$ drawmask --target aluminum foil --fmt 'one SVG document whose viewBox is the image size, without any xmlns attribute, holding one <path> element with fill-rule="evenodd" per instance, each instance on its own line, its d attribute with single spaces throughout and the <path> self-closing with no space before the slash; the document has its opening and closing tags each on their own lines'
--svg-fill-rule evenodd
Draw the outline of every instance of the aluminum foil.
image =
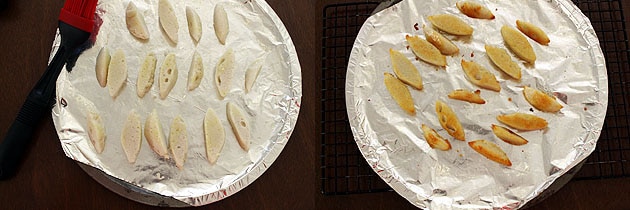
<svg viewBox="0 0 630 210">
<path fill-rule="evenodd" d="M 475 1 L 488 7 L 496 17 L 493 21 L 467 18 L 455 6 L 457 0 L 435 0 L 431 1 L 405 0 L 370 17 L 360 29 L 349 60 L 346 84 L 346 102 L 350 124 L 357 144 L 368 163 L 394 190 L 418 207 L 430 209 L 517 209 L 536 197 L 556 180 L 587 157 L 595 148 L 605 117 L 607 105 L 607 76 L 604 57 L 590 21 L 568 0 L 538 0 L 516 1 L 482 0 Z M 415 59 L 405 40 L 405 35 L 418 35 L 423 37 L 422 24 L 430 24 L 426 16 L 445 13 L 457 16 L 474 28 L 474 34 L 468 38 L 449 36 L 460 49 L 460 54 L 447 57 L 447 68 L 439 68 Z M 512 54 L 513 60 L 518 61 L 523 74 L 520 82 L 509 79 L 496 68 L 485 54 L 484 45 L 489 44 L 505 48 L 500 32 L 501 25 L 514 26 L 517 19 L 528 21 L 542 28 L 552 40 L 548 47 L 529 40 L 538 57 L 535 65 L 525 65 Z M 390 48 L 403 52 L 419 70 L 424 82 L 424 88 L 421 92 L 410 88 L 417 113 L 415 117 L 406 114 L 391 97 L 383 82 L 383 72 L 393 73 L 388 52 Z M 435 103 L 438 99 L 446 102 L 455 111 L 464 127 L 467 141 L 484 139 L 497 143 L 507 154 L 514 165 L 506 167 L 485 158 L 470 148 L 467 143 L 452 139 L 440 125 L 435 112 Z M 498 139 L 491 131 L 491 124 L 500 124 L 494 117 L 514 112 L 531 113 L 544 118 L 549 122 L 548 128 L 542 131 L 517 132 L 530 142 L 522 146 L 513 146 Z M 459 62 L 463 59 L 478 62 L 496 75 L 502 87 L 500 94 L 474 86 L 465 78 Z M 526 85 L 539 88 L 556 96 L 564 107 L 559 113 L 544 113 L 533 108 L 522 96 L 522 87 Z M 451 151 L 434 150 L 425 142 L 420 124 L 427 124 L 452 143 Z M 487 104 L 476 105 L 447 98 L 448 92 L 461 88 L 480 91 Z"/>
<path fill-rule="evenodd" d="M 52 115 L 63 150 L 68 157 L 98 169 L 111 176 L 159 195 L 173 198 L 194 206 L 208 204 L 232 195 L 250 184 L 268 168 L 278 156 L 287 142 L 296 123 L 301 101 L 301 70 L 295 49 L 291 39 L 280 19 L 266 2 L 261 0 L 247 0 L 205 1 L 201 0 L 179 1 L 171 0 L 179 23 L 179 43 L 175 45 L 169 43 L 158 22 L 158 0 L 133 1 L 144 17 L 151 35 L 147 42 L 134 39 L 125 26 L 125 9 L 129 0 L 100 0 L 97 6 L 95 31 L 92 38 L 94 45 L 82 53 L 71 72 L 63 71 L 57 82 L 57 105 L 53 110 Z M 122 127 L 131 109 L 136 109 L 143 122 L 154 108 L 158 111 L 164 134 L 168 136 L 170 124 L 176 116 L 181 115 L 186 124 L 189 150 L 183 170 L 178 169 L 172 160 L 164 160 L 151 150 L 144 137 L 139 155 L 134 165 L 128 162 L 120 142 Z M 166 100 L 159 99 L 157 80 L 147 95 L 141 99 L 136 94 L 135 86 L 139 68 L 145 56 L 151 52 L 156 54 L 157 60 L 157 73 L 167 53 L 175 53 L 179 70 L 177 83 Z M 95 74 L 96 56 L 104 45 L 112 52 L 120 48 L 126 53 L 128 76 L 125 86 L 116 100 L 109 96 L 107 88 L 102 88 L 98 85 Z M 212 165 L 207 161 L 203 133 L 203 119 L 207 108 L 212 108 L 217 114 L 225 130 L 226 140 L 217 163 Z M 248 152 L 241 150 L 226 116 L 226 102 L 235 102 L 247 113 L 253 141 Z M 234 79 L 231 90 L 223 100 L 219 97 L 214 81 L 214 69 L 218 60 L 228 48 L 233 48 L 235 55 Z M 104 122 L 107 137 L 104 152 L 98 155 L 87 137 L 87 113 L 90 109 L 99 112 Z M 212 18 L 214 7 L 218 4 L 223 4 L 228 14 L 230 31 L 225 46 L 219 43 L 214 33 Z M 192 91 L 186 90 L 188 70 L 195 50 L 202 56 L 205 73 L 200 86 Z M 187 5 L 194 8 L 202 20 L 203 34 L 199 44 L 194 44 L 188 32 L 185 11 Z M 247 94 L 244 90 L 244 77 L 246 68 L 258 59 L 263 59 L 263 66 L 254 86 Z M 58 48 L 60 40 L 58 35 L 53 45 L 53 53 Z"/>
</svg>

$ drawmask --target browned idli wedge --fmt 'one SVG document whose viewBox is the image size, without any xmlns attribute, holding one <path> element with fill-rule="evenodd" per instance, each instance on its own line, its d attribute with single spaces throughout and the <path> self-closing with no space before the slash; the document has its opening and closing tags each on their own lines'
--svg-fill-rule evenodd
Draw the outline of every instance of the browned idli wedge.
<svg viewBox="0 0 630 210">
<path fill-rule="evenodd" d="M 457 116 L 449 106 L 443 102 L 437 99 L 436 104 L 436 110 L 437 116 L 442 127 L 453 137 L 458 140 L 465 141 L 465 135 L 464 130 Z"/>
<path fill-rule="evenodd" d="M 230 124 L 238 142 L 240 146 L 244 151 L 248 151 L 250 147 L 252 139 L 251 138 L 251 132 L 249 123 L 244 113 L 240 107 L 232 102 L 228 102 L 226 110 L 228 120 Z"/>
<path fill-rule="evenodd" d="M 517 20 L 516 23 L 518 29 L 530 38 L 535 41 L 543 45 L 548 45 L 550 41 L 550 40 L 547 35 L 543 30 L 536 26 L 528 22 L 527 22 L 521 20 Z"/>
<path fill-rule="evenodd" d="M 528 143 L 528 141 L 519 135 L 515 133 L 507 128 L 500 126 L 492 124 L 492 130 L 495 135 L 502 140 L 507 143 L 514 145 L 523 145 Z"/>
<path fill-rule="evenodd" d="M 415 115 L 415 110 L 413 100 L 409 91 L 409 90 L 405 84 L 391 74 L 389 73 L 384 73 L 384 82 L 387 89 L 392 97 L 397 103 L 400 107 L 410 115 Z"/>
<path fill-rule="evenodd" d="M 485 100 L 480 96 L 480 90 L 477 90 L 473 92 L 467 90 L 459 89 L 455 90 L 448 94 L 448 97 L 452 99 L 464 101 L 477 104 L 485 104 Z"/>
<path fill-rule="evenodd" d="M 440 14 L 438 15 L 428 16 L 428 20 L 437 28 L 440 30 L 453 35 L 466 36 L 472 35 L 474 29 L 468 24 L 459 18 L 453 15 L 449 14 Z"/>
<path fill-rule="evenodd" d="M 486 7 L 478 3 L 471 1 L 461 1 L 456 3 L 456 6 L 461 12 L 469 17 L 473 18 L 484 19 L 495 19 L 495 17 L 491 11 Z"/>
<path fill-rule="evenodd" d="M 162 158 L 169 159 L 169 155 L 166 143 L 166 139 L 164 135 L 158 114 L 156 109 L 153 109 L 147 118 L 145 122 L 144 129 L 144 134 L 148 144 L 153 151 Z"/>
<path fill-rule="evenodd" d="M 526 100 L 533 106 L 537 109 L 546 112 L 557 112 L 564 107 L 561 104 L 556 101 L 555 97 L 550 96 L 539 90 L 525 86 L 523 90 L 523 94 Z"/>
<path fill-rule="evenodd" d="M 421 128 L 426 141 L 431 147 L 432 148 L 441 150 L 446 151 L 451 149 L 451 145 L 449 141 L 440 136 L 435 130 L 429 127 L 424 124 L 422 124 Z"/>
<path fill-rule="evenodd" d="M 185 123 L 181 117 L 182 116 L 177 116 L 172 122 L 170 129 L 169 140 L 169 147 L 176 165 L 180 170 L 183 169 L 184 164 L 187 156 L 188 149 L 188 145 L 187 132 Z"/>
<path fill-rule="evenodd" d="M 410 60 L 397 50 L 390 49 L 390 56 L 394 72 L 399 79 L 403 82 L 418 90 L 422 90 L 423 86 L 422 79 L 416 67 L 412 64 Z"/>
<path fill-rule="evenodd" d="M 480 87 L 494 91 L 499 92 L 501 89 L 501 87 L 494 74 L 493 74 L 484 68 L 480 65 L 472 61 L 468 61 L 462 60 L 461 63 L 462 68 L 468 79 L 472 83 Z"/>
<path fill-rule="evenodd" d="M 518 64 L 513 61 L 507 51 L 503 49 L 493 46 L 489 45 L 485 45 L 485 47 L 487 54 L 490 59 L 498 68 L 509 76 L 517 80 L 521 80 L 521 69 Z"/>
<path fill-rule="evenodd" d="M 434 45 L 443 55 L 453 55 L 459 53 L 459 49 L 455 44 L 438 32 L 431 27 L 429 26 L 423 25 L 423 30 L 426 37 L 427 41 Z"/>
<path fill-rule="evenodd" d="M 205 116 L 203 125 L 204 131 L 204 135 L 206 152 L 207 158 L 210 164 L 215 164 L 218 159 L 222 149 L 225 143 L 225 133 L 224 128 L 216 114 L 212 108 L 208 108 Z"/>
<path fill-rule="evenodd" d="M 446 66 L 446 58 L 437 48 L 427 41 L 417 36 L 412 36 L 406 35 L 406 39 L 408 42 L 410 47 L 416 56 L 417 56 L 422 60 L 430 64 L 438 66 Z"/>
<path fill-rule="evenodd" d="M 496 117 L 498 121 L 507 125 L 512 128 L 524 131 L 540 130 L 546 128 L 548 124 L 546 120 L 531 114 L 519 113 L 512 113 L 514 114 L 500 115 Z"/>
<path fill-rule="evenodd" d="M 468 142 L 468 144 L 471 148 L 485 157 L 491 160 L 506 166 L 511 166 L 512 164 L 507 155 L 499 146 L 492 142 L 485 140 L 476 140 L 474 141 Z"/>
<path fill-rule="evenodd" d="M 126 155 L 127 159 L 129 163 L 135 163 L 135 162 L 140 151 L 142 138 L 142 125 L 140 120 L 140 116 L 137 114 L 135 110 L 131 110 L 124 125 L 121 135 L 121 139 L 122 147 Z"/>
<path fill-rule="evenodd" d="M 507 47 L 517 56 L 523 60 L 531 64 L 534 64 L 536 59 L 536 55 L 532 47 L 525 36 L 517 30 L 506 25 L 501 28 L 501 33 Z"/>
</svg>

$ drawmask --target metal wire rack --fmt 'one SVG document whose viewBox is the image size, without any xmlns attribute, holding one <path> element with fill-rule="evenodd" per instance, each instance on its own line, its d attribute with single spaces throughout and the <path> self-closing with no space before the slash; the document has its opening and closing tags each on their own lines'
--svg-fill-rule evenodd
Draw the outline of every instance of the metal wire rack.
<svg viewBox="0 0 630 210">
<path fill-rule="evenodd" d="M 361 26 L 379 4 L 374 2 L 351 3 L 328 5 L 323 10 L 322 58 L 321 121 L 321 170 L 322 194 L 330 195 L 391 191 L 390 187 L 379 178 L 363 158 L 354 141 L 347 117 L 345 105 L 345 78 L 348 59 L 356 36 Z M 573 179 L 592 179 L 630 177 L 630 56 L 624 16 L 620 0 L 572 0 L 590 20 L 600 40 L 601 47 L 606 58 L 609 81 L 609 104 L 606 120 L 596 149 Z"/>
</svg>

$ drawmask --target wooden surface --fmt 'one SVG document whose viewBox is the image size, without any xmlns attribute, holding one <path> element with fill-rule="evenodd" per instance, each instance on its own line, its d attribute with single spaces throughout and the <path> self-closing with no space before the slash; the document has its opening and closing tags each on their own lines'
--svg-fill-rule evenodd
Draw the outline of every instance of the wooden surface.
<svg viewBox="0 0 630 210">
<path fill-rule="evenodd" d="M 325 196 L 321 194 L 319 147 L 320 90 L 321 44 L 321 12 L 324 5 L 340 1 L 306 0 L 292 1 L 271 0 L 267 1 L 283 21 L 295 44 L 302 67 L 303 83 L 303 93 L 301 110 L 298 122 L 292 137 L 277 160 L 262 176 L 240 192 L 221 201 L 201 207 L 201 209 L 415 209 L 412 205 L 394 192 L 362 194 L 339 196 Z M 7 181 L 0 181 L 0 209 L 153 209 L 157 208 L 132 201 L 113 193 L 93 180 L 73 161 L 65 157 L 55 132 L 52 120 L 48 117 L 35 132 L 35 138 L 16 177 Z M 11 0 L 7 10 L 0 12 L 0 88 L 2 92 L 0 96 L 0 136 L 4 136 L 28 92 L 42 74 L 48 59 L 60 9 L 64 1 L 23 1 Z M 630 179 L 606 179 L 587 181 L 573 181 L 553 195 L 531 209 L 629 209 L 630 203 Z M 630 15 L 630 10 L 624 5 L 626 18 Z"/>
</svg>

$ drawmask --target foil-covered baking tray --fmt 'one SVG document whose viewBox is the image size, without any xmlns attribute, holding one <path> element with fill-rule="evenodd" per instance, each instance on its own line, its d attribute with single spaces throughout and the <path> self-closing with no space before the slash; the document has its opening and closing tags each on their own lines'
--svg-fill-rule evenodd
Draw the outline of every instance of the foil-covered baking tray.
<svg viewBox="0 0 630 210">
<path fill-rule="evenodd" d="M 150 194 L 174 199 L 193 206 L 208 204 L 230 196 L 247 186 L 262 174 L 276 159 L 289 139 L 297 119 L 301 101 L 301 71 L 295 48 L 289 35 L 280 19 L 266 2 L 261 0 L 239 1 L 204 1 L 200 0 L 182 1 L 171 0 L 179 27 L 179 42 L 174 44 L 167 40 L 165 32 L 160 28 L 158 16 L 158 0 L 132 1 L 143 15 L 151 37 L 147 42 L 136 39 L 129 33 L 125 23 L 125 10 L 130 0 L 100 0 L 97 6 L 95 31 L 92 37 L 93 44 L 78 57 L 71 72 L 63 71 L 57 82 L 57 105 L 53 110 L 52 115 L 63 150 L 68 157 L 97 169 L 118 181 L 122 181 Z M 140 115 L 142 123 L 153 109 L 157 110 L 165 136 L 168 137 L 171 122 L 177 116 L 181 116 L 186 124 L 189 150 L 183 169 L 178 169 L 172 160 L 161 159 L 149 146 L 144 137 L 136 163 L 128 163 L 121 145 L 121 131 L 126 118 L 132 108 Z M 97 55 L 102 47 L 107 47 L 112 52 L 119 49 L 126 53 L 128 76 L 125 86 L 117 98 L 110 97 L 107 88 L 101 88 L 96 80 L 95 65 Z M 208 108 L 213 108 L 225 130 L 225 143 L 216 164 L 210 164 L 206 157 L 203 124 L 204 116 Z M 241 149 L 226 116 L 226 105 L 230 101 L 243 109 L 249 122 L 252 142 L 248 151 Z M 219 59 L 229 48 L 234 49 L 235 59 L 234 78 L 230 92 L 223 99 L 219 96 L 214 79 L 215 67 Z M 168 97 L 163 100 L 159 98 L 157 75 L 167 53 L 175 53 L 179 79 Z M 156 81 L 144 99 L 136 96 L 136 79 L 143 59 L 149 52 L 157 56 Z M 87 112 L 95 110 L 100 114 L 104 123 L 107 137 L 104 151 L 100 154 L 95 151 L 87 135 Z M 228 14 L 229 34 L 225 45 L 220 44 L 215 35 L 213 25 L 213 8 L 221 3 Z M 200 86 L 191 92 L 186 89 L 187 75 L 194 51 L 202 56 L 205 72 Z M 189 35 L 185 7 L 192 7 L 200 17 L 203 29 L 199 43 L 194 43 Z M 246 93 L 244 86 L 244 75 L 249 66 L 257 60 L 262 60 L 262 68 L 252 89 Z M 53 44 L 53 54 L 57 50 L 60 40 L 58 35 Z"/>
<path fill-rule="evenodd" d="M 346 81 L 346 103 L 349 121 L 357 144 L 362 154 L 377 174 L 397 192 L 419 208 L 434 209 L 515 209 L 523 206 L 541 193 L 557 179 L 586 158 L 595 148 L 605 117 L 608 100 L 607 77 L 604 57 L 594 30 L 589 21 L 574 4 L 567 0 L 548 0 L 507 1 L 485 0 L 476 1 L 488 7 L 497 18 L 493 20 L 472 19 L 462 14 L 456 7 L 456 0 L 435 0 L 431 1 L 405 0 L 372 16 L 365 22 L 357 36 L 349 60 Z M 404 35 L 417 35 L 424 37 L 422 26 L 429 23 L 426 16 L 445 13 L 457 16 L 474 28 L 473 36 L 467 38 L 448 36 L 460 49 L 459 54 L 447 57 L 447 68 L 438 68 L 414 59 L 415 55 L 407 47 Z M 514 27 L 517 19 L 530 22 L 542 28 L 552 40 L 548 47 L 529 40 L 539 58 L 534 65 L 525 65 L 512 54 L 512 59 L 519 62 L 523 75 L 520 81 L 511 80 L 497 70 L 485 54 L 484 45 L 489 44 L 506 48 L 499 30 L 504 24 Z M 419 70 L 425 87 L 421 92 L 410 88 L 417 114 L 411 117 L 401 109 L 391 97 L 383 82 L 383 72 L 393 73 L 389 56 L 389 48 L 403 52 Z M 485 139 L 496 143 L 507 153 L 513 165 L 508 168 L 485 158 L 470 148 L 467 143 L 455 140 L 442 129 L 435 113 L 435 103 L 438 99 L 447 102 L 458 116 L 464 127 L 467 141 Z M 517 133 L 530 141 L 522 146 L 510 145 L 496 138 L 490 128 L 492 124 L 500 124 L 494 117 L 515 112 L 532 113 L 549 121 L 548 129 Z M 471 84 L 465 77 L 459 63 L 462 59 L 476 61 L 497 76 L 502 88 L 500 93 L 485 90 Z M 524 98 L 521 92 L 524 86 L 535 87 L 555 95 L 564 107 L 558 114 L 537 111 Z M 437 130 L 440 135 L 449 139 L 452 145 L 451 151 L 433 150 L 424 139 L 420 124 L 426 124 Z M 471 90 L 481 89 L 481 95 L 487 103 L 479 106 L 446 98 L 448 92 L 461 88 Z"/>
</svg>

